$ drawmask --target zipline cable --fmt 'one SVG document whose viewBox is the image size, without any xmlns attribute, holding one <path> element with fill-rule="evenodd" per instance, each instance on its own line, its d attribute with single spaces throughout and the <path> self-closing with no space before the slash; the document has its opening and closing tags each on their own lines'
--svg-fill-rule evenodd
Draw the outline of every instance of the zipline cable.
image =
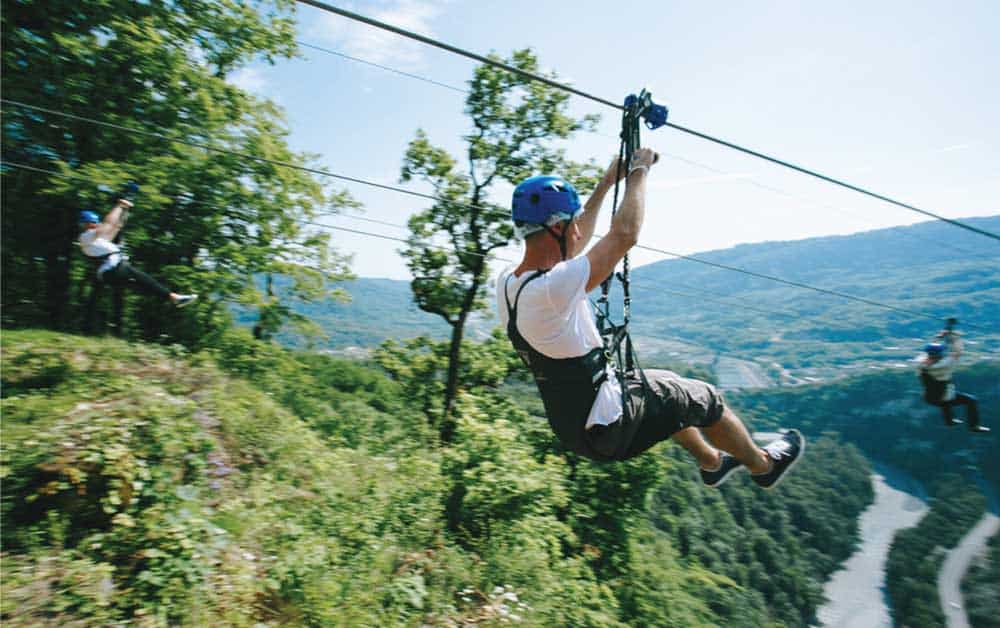
<svg viewBox="0 0 1000 628">
<path fill-rule="evenodd" d="M 412 39 L 420 42 L 497 68 L 613 108 L 622 112 L 624 106 L 538 74 L 517 68 L 496 59 L 481 55 L 381 21 L 316 0 L 296 0 L 300 3 Z M 818 172 L 699 131 L 667 121 L 664 125 L 676 130 L 796 171 L 821 180 L 936 219 L 999 241 L 1000 235 L 914 206 Z"/>
<path fill-rule="evenodd" d="M 794 312 L 750 306 L 738 299 L 725 297 L 715 292 L 683 284 L 664 282 L 658 282 L 655 287 L 645 280 L 632 280 L 641 288 L 682 296 L 688 298 L 708 301 L 732 307 L 736 306 L 743 310 L 767 315 L 798 319 L 805 318 L 819 322 L 833 329 L 842 328 L 838 324 L 821 317 Z M 406 238 L 301 219 L 294 219 L 296 223 L 408 244 L 412 241 Z M 6 160 L 0 160 L 0 165 L 36 172 L 66 179 L 86 181 L 94 186 L 90 180 L 79 174 L 64 173 Z M 345 213 L 324 212 L 320 214 L 332 218 L 345 217 L 408 230 L 406 225 Z M 512 264 L 517 261 L 490 253 L 485 254 L 469 251 L 472 256 L 491 257 L 495 260 Z M 195 200 L 191 203 L 215 209 L 224 210 L 224 206 L 204 201 Z M 698 295 L 662 287 L 664 283 L 700 293 Z M 425 246 L 441 250 L 452 251 L 451 247 L 424 242 Z"/>
<path fill-rule="evenodd" d="M 762 183 L 751 178 L 738 176 L 732 173 L 668 151 L 657 150 L 661 156 L 695 166 L 716 174 L 732 178 L 742 184 L 751 185 L 770 192 L 805 203 L 824 208 L 859 219 L 866 223 L 875 224 L 864 215 L 833 204 L 788 191 L 773 185 Z M 375 63 L 367 60 L 297 39 L 299 45 L 348 60 L 378 68 L 386 71 L 447 89 L 451 91 L 467 95 L 471 94 L 471 90 L 450 85 L 428 77 L 400 70 L 387 65 Z M 938 247 L 942 246 L 972 257 L 992 257 L 987 254 L 975 252 L 947 242 L 941 242 L 915 233 L 903 232 L 905 236 L 933 244 Z M 617 140 L 620 136 L 593 130 L 596 135 Z"/>
<path fill-rule="evenodd" d="M 446 203 L 458 207 L 480 210 L 484 207 L 450 200 L 400 187 L 384 184 L 301 165 L 262 157 L 191 140 L 173 137 L 161 133 L 108 122 L 38 106 L 0 97 L 0 102 L 24 108 L 43 112 L 87 123 L 190 146 L 210 151 L 268 164 L 297 170 L 316 175 L 328 177 L 367 186 L 400 193 L 420 198 Z"/>
<path fill-rule="evenodd" d="M 436 80 L 370 61 L 300 40 L 296 40 L 296 43 L 303 47 L 315 50 L 374 67 L 403 76 L 411 78 L 447 89 L 455 92 L 468 94 L 468 90 L 441 82 Z"/>
<path fill-rule="evenodd" d="M 823 323 L 830 329 L 843 329 L 847 328 L 818 316 L 749 306 L 739 300 L 723 297 L 714 292 L 682 284 L 684 288 L 702 293 L 697 295 L 664 288 L 659 281 L 655 287 L 644 280 L 632 280 L 640 287 L 661 293 L 667 293 L 699 301 L 699 303 L 710 302 L 732 310 L 734 305 L 745 311 L 751 311 L 770 316 L 778 316 L 797 319 L 805 318 Z M 363 230 L 322 223 L 297 218 L 294 222 L 328 230 L 333 230 L 407 244 L 412 243 L 409 239 Z M 38 172 L 62 178 L 90 181 L 81 175 L 63 173 L 7 160 L 0 160 L 0 165 Z M 716 347 L 674 339 L 676 342 L 705 349 L 719 356 L 756 363 L 758 358 L 750 358 L 722 350 Z M 477 252 L 469 251 L 471 255 L 486 257 L 509 263 L 516 263 L 513 260 L 497 256 L 492 253 L 482 254 Z M 224 209 L 221 205 L 195 200 L 191 203 L 217 209 Z M 423 243 L 427 247 L 451 252 L 452 247 Z M 382 221 L 375 222 L 404 229 L 403 225 Z M 343 214 L 325 214 L 337 218 Z M 326 272 L 318 269 L 312 269 L 318 272 Z M 976 325 L 966 325 L 970 327 L 979 327 Z M 356 218 L 365 218 L 358 216 L 350 216 Z"/>
<path fill-rule="evenodd" d="M 638 248 L 708 265 L 725 270 L 739 272 L 754 277 L 794 287 L 811 290 L 819 293 L 846 299 L 921 318 L 928 318 L 938 320 L 943 318 L 926 312 L 920 312 L 885 304 L 865 298 L 833 290 L 813 286 L 803 283 L 735 267 L 665 250 L 659 248 L 636 244 L 636 248 Z"/>
<path fill-rule="evenodd" d="M 161 133 L 132 128 L 128 126 L 105 122 L 86 117 L 54 110 L 0 97 L 0 102 L 119 130 L 152 137 L 251 160 L 294 169 L 321 176 L 325 176 L 453 205 L 482 211 L 484 205 L 479 207 L 434 196 L 395 186 L 391 186 L 301 165 L 256 156 L 185 139 L 173 138 Z M 922 313 L 885 304 L 869 299 L 814 286 L 690 256 L 671 252 L 663 249 L 637 244 L 635 247 L 751 276 L 795 287 L 859 302 L 869 305 L 918 317 L 939 320 L 944 318 L 927 313 Z M 493 208 L 497 215 L 508 216 L 507 212 L 493 206 L 485 206 Z"/>
</svg>

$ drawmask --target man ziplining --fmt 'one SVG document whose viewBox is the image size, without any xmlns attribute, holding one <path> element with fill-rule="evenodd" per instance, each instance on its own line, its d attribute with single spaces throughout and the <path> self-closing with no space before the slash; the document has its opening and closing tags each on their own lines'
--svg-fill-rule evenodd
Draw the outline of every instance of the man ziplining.
<svg viewBox="0 0 1000 628">
<path fill-rule="evenodd" d="M 97 213 L 88 210 L 80 211 L 78 221 L 81 231 L 78 239 L 82 252 L 97 266 L 96 275 L 98 281 L 111 286 L 120 287 L 127 286 L 141 293 L 160 297 L 179 308 L 187 306 L 197 299 L 197 294 L 179 294 L 171 291 L 153 278 L 132 266 L 115 240 L 125 223 L 126 210 L 134 205 L 128 200 L 121 197 L 102 221 Z"/>
<path fill-rule="evenodd" d="M 978 403 L 974 396 L 957 391 L 952 379 L 954 370 L 963 348 L 960 336 L 953 328 L 957 321 L 950 318 L 945 328 L 937 334 L 934 341 L 925 346 L 924 355 L 919 357 L 919 373 L 924 389 L 924 399 L 927 403 L 941 408 L 945 425 L 949 427 L 963 423 L 952 416 L 952 407 L 965 405 L 968 431 L 975 433 L 988 433 L 990 428 L 979 425 Z M 946 344 L 940 343 L 943 338 Z"/>
<path fill-rule="evenodd" d="M 611 362 L 586 295 L 612 274 L 617 264 L 638 241 L 645 211 L 646 177 L 659 155 L 647 148 L 639 148 L 630 157 L 622 203 L 613 218 L 611 228 L 585 255 L 581 254 L 593 235 L 598 215 L 607 191 L 621 180 L 624 167 L 615 159 L 582 209 L 577 193 L 570 183 L 557 176 L 534 176 L 523 181 L 513 191 L 512 219 L 526 246 L 519 264 L 502 272 L 497 280 L 498 315 L 518 353 L 534 375 L 552 430 L 568 450 L 598 461 L 628 460 L 669 437 L 684 446 L 699 463 L 704 484 L 719 486 L 743 465 L 750 471 L 753 481 L 763 488 L 774 488 L 803 455 L 806 441 L 797 430 L 790 430 L 763 447 L 756 446 L 745 427 L 712 385 L 664 370 L 639 370 L 620 376 Z"/>
</svg>

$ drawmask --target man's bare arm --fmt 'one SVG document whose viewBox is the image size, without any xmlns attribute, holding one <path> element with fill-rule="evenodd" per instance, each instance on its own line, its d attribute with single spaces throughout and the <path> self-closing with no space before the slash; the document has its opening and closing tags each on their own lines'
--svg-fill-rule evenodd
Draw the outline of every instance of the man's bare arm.
<svg viewBox="0 0 1000 628">
<path fill-rule="evenodd" d="M 97 229 L 101 236 L 109 240 L 113 240 L 124 225 L 123 219 L 124 209 L 130 208 L 134 205 L 129 201 L 125 199 L 120 199 L 108 214 L 107 214 Z"/>
<path fill-rule="evenodd" d="M 594 233 L 598 216 L 608 191 L 614 184 L 617 177 L 625 178 L 624 163 L 619 171 L 618 165 L 619 159 L 615 157 L 585 204 L 584 211 L 576 221 L 581 234 L 581 238 L 568 253 L 568 258 L 573 258 L 580 254 L 589 243 Z"/>
<path fill-rule="evenodd" d="M 637 242 L 645 214 L 646 179 L 648 171 L 659 155 L 647 148 L 639 148 L 632 158 L 632 168 L 627 177 L 624 198 L 608 233 L 603 237 L 588 251 L 587 256 L 590 263 L 590 275 L 587 285 L 588 292 L 597 286 L 613 272 L 616 265 Z"/>
</svg>

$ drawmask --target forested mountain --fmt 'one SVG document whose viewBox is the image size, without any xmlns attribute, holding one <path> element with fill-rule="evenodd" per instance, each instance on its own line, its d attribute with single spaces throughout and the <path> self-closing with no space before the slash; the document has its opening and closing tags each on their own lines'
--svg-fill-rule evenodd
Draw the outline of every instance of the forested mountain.
<svg viewBox="0 0 1000 628">
<path fill-rule="evenodd" d="M 275 339 L 288 346 L 305 346 L 311 343 L 318 347 L 341 351 L 352 347 L 370 350 L 389 338 L 409 338 L 424 335 L 439 339 L 447 336 L 448 326 L 437 317 L 420 310 L 413 301 L 409 282 L 375 278 L 359 278 L 337 284 L 350 295 L 345 299 L 331 299 L 295 305 L 295 310 L 320 326 L 322 337 L 308 338 L 291 330 L 280 332 Z M 254 325 L 259 317 L 255 309 L 240 307 L 235 309 L 237 322 L 244 325 Z M 280 292 L 287 288 L 288 282 L 275 277 L 275 288 Z"/>
<path fill-rule="evenodd" d="M 822 583 L 853 552 L 860 513 L 873 500 L 868 457 L 900 467 L 935 485 L 948 478 L 969 488 L 977 470 L 997 484 L 993 439 L 947 429 L 917 398 L 913 375 L 890 371 L 830 384 L 729 395 L 755 431 L 790 425 L 803 429 L 811 440 L 806 462 L 775 492 L 760 491 L 742 472 L 718 491 L 701 485 L 693 460 L 671 443 L 627 463 L 597 465 L 560 450 L 546 423 L 523 409 L 504 382 L 524 378 L 504 338 L 467 345 L 454 441 L 442 444 L 434 418 L 445 355 L 429 345 L 387 345 L 372 364 L 288 350 L 235 331 L 213 341 L 213 347 L 191 355 L 183 349 L 32 331 L 8 332 L 3 337 L 3 619 L 6 625 L 113 623 L 130 618 L 189 625 L 490 624 L 505 620 L 530 626 L 799 626 L 813 619 L 822 600 Z M 980 395 L 985 422 L 996 426 L 1000 375 L 994 364 L 964 369 L 957 377 L 963 387 Z M 970 580 L 981 612 L 988 614 L 997 583 Z M 964 518 L 956 526 L 934 531 L 939 540 L 958 538 Z M 903 592 L 927 585 L 908 570 Z M 934 605 L 907 610 L 933 617 Z M 946 508 L 933 525 L 950 525 Z"/>
<path fill-rule="evenodd" d="M 1000 491 L 1000 459 L 996 455 L 996 435 L 971 435 L 961 426 L 949 430 L 944 426 L 940 410 L 923 402 L 921 383 L 913 371 L 881 371 L 851 378 L 834 384 L 771 389 L 728 394 L 729 401 L 760 429 L 783 425 L 796 427 L 814 435 L 834 431 L 847 441 L 855 444 L 872 459 L 905 470 L 927 484 L 932 484 L 943 470 L 980 473 Z M 982 362 L 959 370 L 954 377 L 959 389 L 975 395 L 978 399 L 983 424 L 1000 428 L 1000 363 Z M 956 418 L 963 418 L 958 410 Z"/>
<path fill-rule="evenodd" d="M 669 260 L 634 269 L 633 328 L 641 356 L 648 361 L 694 362 L 713 368 L 726 387 L 792 383 L 843 376 L 871 366 L 881 368 L 904 363 L 917 353 L 924 340 L 939 329 L 937 322 L 764 280 L 686 260 Z M 995 357 L 1000 350 L 1000 248 L 995 241 L 939 222 L 924 223 L 851 235 L 739 246 L 695 256 L 706 260 L 834 290 L 908 310 L 958 317 L 968 333 L 967 353 L 972 359 Z M 362 279 L 338 284 L 353 296 L 349 302 L 318 302 L 296 308 L 321 326 L 326 337 L 315 346 L 339 349 L 350 346 L 370 347 L 388 338 L 408 338 L 420 334 L 443 338 L 448 328 L 438 318 L 416 309 L 407 282 L 378 279 Z M 969 219 L 969 223 L 991 231 L 1000 231 L 1000 216 Z M 475 326 L 481 332 L 492 324 L 488 317 Z M 282 341 L 301 344 L 301 339 L 287 334 Z M 240 318 L 251 324 L 254 314 L 246 310 Z"/>
<path fill-rule="evenodd" d="M 685 260 L 668 260 L 636 269 L 633 307 L 636 335 L 656 341 L 680 340 L 765 365 L 776 362 L 800 377 L 843 375 L 844 368 L 885 367 L 911 358 L 919 349 L 923 340 L 940 328 L 935 321 L 902 312 L 892 311 Z M 908 311 L 944 317 L 955 316 L 967 324 L 970 339 L 969 352 L 984 357 L 1000 348 L 1000 248 L 996 241 L 937 221 L 850 235 L 807 239 L 798 241 L 745 245 L 695 256 L 705 260 L 868 299 Z M 969 219 L 969 223 L 993 232 L 1000 230 L 1000 216 Z"/>
<path fill-rule="evenodd" d="M 997 456 L 997 429 L 1000 425 L 1000 366 L 995 362 L 981 362 L 958 371 L 955 380 L 961 390 L 974 394 L 978 399 L 983 423 L 995 429 L 989 435 L 971 434 L 961 426 L 944 427 L 940 410 L 922 403 L 920 383 L 912 372 L 881 371 L 830 384 L 730 394 L 730 400 L 756 425 L 794 425 L 813 435 L 834 431 L 838 437 L 861 448 L 869 459 L 901 468 L 920 479 L 932 495 L 930 512 L 916 527 L 900 532 L 892 542 L 887 571 L 887 589 L 891 600 L 893 617 L 900 626 L 940 626 L 946 621 L 939 602 L 937 579 L 947 550 L 955 546 L 984 513 L 987 501 L 979 484 L 985 480 L 995 491 L 1000 490 L 1000 460 Z M 981 569 L 975 570 L 963 589 L 967 600 L 973 600 L 970 616 L 974 626 L 990 626 L 989 618 L 1000 614 L 1000 580 L 988 581 Z"/>
</svg>

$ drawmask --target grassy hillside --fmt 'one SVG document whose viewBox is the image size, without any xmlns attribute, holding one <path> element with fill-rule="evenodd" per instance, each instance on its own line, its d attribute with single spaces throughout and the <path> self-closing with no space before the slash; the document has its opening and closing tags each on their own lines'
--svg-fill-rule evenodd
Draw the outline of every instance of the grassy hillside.
<svg viewBox="0 0 1000 628">
<path fill-rule="evenodd" d="M 821 582 L 854 547 L 857 514 L 871 499 L 867 465 L 856 449 L 822 438 L 811 447 L 812 466 L 767 495 L 741 477 L 717 492 L 701 486 L 692 461 L 670 444 L 627 464 L 597 465 L 566 455 L 555 446 L 547 426 L 510 403 L 486 380 L 462 393 L 454 442 L 442 445 L 410 392 L 428 384 L 419 368 L 411 381 L 399 373 L 418 366 L 418 357 L 397 363 L 389 373 L 353 362 L 283 350 L 240 333 L 216 339 L 212 350 L 190 355 L 179 349 L 31 331 L 7 332 L 2 337 L 4 438 L 2 445 L 2 621 L 9 626 L 66 625 L 356 625 L 705 626 L 794 626 L 811 617 L 821 600 Z M 498 365 L 484 362 L 483 378 Z"/>
</svg>

